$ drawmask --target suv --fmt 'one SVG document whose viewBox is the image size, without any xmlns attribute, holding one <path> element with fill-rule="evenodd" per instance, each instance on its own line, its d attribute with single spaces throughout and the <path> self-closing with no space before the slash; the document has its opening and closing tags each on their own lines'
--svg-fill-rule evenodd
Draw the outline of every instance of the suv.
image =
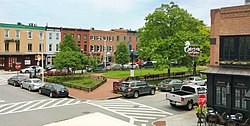
<svg viewBox="0 0 250 126">
<path fill-rule="evenodd" d="M 153 85 L 149 85 L 144 81 L 125 81 L 120 84 L 120 93 L 125 97 L 132 97 L 137 98 L 140 96 L 138 95 L 145 94 L 149 94 L 154 95 L 156 90 L 156 87 Z"/>
<path fill-rule="evenodd" d="M 43 68 L 39 66 L 29 66 L 29 67 L 21 69 L 20 72 L 21 73 L 29 73 L 33 70 L 36 70 L 37 73 L 38 71 L 38 73 L 42 71 Z"/>
</svg>

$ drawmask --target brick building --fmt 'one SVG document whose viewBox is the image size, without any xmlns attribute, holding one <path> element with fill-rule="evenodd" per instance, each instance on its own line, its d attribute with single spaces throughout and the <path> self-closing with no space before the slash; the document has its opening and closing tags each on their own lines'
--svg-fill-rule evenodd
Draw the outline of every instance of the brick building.
<svg viewBox="0 0 250 126">
<path fill-rule="evenodd" d="M 45 28 L 36 26 L 36 24 L 31 23 L 28 25 L 24 25 L 20 23 L 14 24 L 6 24 L 0 23 L 0 69 L 9 70 L 16 70 L 15 67 L 15 63 L 17 62 L 21 63 L 21 68 L 23 68 L 31 65 L 35 65 L 37 64 L 37 60 L 36 55 L 41 55 L 41 51 L 42 43 L 46 46 L 46 42 L 44 38 L 46 37 L 45 32 Z M 40 37 L 42 41 L 41 43 L 40 41 Z"/>
<path fill-rule="evenodd" d="M 210 63 L 211 67 L 204 72 L 207 74 L 208 85 L 207 86 L 208 90 L 207 99 L 207 105 L 222 113 L 223 112 L 227 112 L 227 114 L 234 114 L 240 112 L 246 117 L 250 117 L 250 102 L 248 101 L 250 97 L 250 5 L 243 5 L 241 6 L 228 7 L 217 9 L 211 10 L 211 28 L 210 51 Z"/>
</svg>

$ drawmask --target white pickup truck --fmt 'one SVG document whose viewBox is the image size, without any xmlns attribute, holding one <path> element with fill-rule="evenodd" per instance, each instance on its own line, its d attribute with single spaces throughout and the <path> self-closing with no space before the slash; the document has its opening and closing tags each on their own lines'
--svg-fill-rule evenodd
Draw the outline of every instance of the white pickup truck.
<svg viewBox="0 0 250 126">
<path fill-rule="evenodd" d="M 187 110 L 192 110 L 194 105 L 198 104 L 198 98 L 200 94 L 205 94 L 206 96 L 207 91 L 206 86 L 190 85 L 183 85 L 180 90 L 172 92 L 170 92 L 166 93 L 166 100 L 168 100 L 170 101 L 170 105 L 174 107 L 175 106 L 185 106 Z"/>
</svg>

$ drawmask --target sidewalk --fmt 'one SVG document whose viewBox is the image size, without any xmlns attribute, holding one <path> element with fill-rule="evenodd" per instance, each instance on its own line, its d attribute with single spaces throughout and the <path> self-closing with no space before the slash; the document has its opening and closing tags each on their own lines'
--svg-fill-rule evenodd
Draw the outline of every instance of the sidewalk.
<svg viewBox="0 0 250 126">
<path fill-rule="evenodd" d="M 112 92 L 113 88 L 113 82 L 118 79 L 107 79 L 107 82 L 102 85 L 98 88 L 91 92 L 88 92 L 75 89 L 71 88 L 67 88 L 69 91 L 69 96 L 77 99 L 84 100 L 101 99 L 108 99 L 120 97 L 122 96 L 120 94 L 116 94 Z M 101 74 L 92 74 L 94 75 L 90 75 L 93 76 L 101 76 Z"/>
</svg>

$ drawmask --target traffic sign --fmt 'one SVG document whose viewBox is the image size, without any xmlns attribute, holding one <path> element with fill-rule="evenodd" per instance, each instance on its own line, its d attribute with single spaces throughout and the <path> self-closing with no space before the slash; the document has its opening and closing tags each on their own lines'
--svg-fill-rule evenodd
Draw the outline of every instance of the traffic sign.
<svg viewBox="0 0 250 126">
<path fill-rule="evenodd" d="M 21 64 L 16 64 L 15 67 L 18 71 L 19 70 L 21 69 Z"/>
<path fill-rule="evenodd" d="M 206 95 L 202 94 L 200 94 L 198 98 L 198 103 L 201 109 L 202 107 L 203 109 L 204 104 L 206 104 Z"/>
</svg>

